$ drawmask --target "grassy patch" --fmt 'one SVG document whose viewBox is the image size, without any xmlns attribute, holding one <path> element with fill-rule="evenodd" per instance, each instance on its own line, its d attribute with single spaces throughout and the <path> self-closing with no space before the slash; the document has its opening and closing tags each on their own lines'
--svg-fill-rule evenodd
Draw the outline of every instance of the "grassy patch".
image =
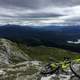
<svg viewBox="0 0 80 80">
<path fill-rule="evenodd" d="M 80 58 L 80 54 L 75 52 L 73 52 L 66 50 L 57 48 L 49 47 L 42 46 L 32 47 L 27 47 L 26 45 L 22 44 L 18 44 L 19 47 L 27 54 L 33 59 L 36 60 L 40 60 L 45 62 L 49 61 L 50 56 L 51 57 L 55 60 L 53 61 L 57 61 L 61 60 L 62 61 L 63 60 L 65 56 L 70 57 L 73 59 Z"/>
</svg>

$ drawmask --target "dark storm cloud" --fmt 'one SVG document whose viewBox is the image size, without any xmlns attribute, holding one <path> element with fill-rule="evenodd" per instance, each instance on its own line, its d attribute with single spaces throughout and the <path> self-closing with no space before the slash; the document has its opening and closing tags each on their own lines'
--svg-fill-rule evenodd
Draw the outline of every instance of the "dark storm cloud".
<svg viewBox="0 0 80 80">
<path fill-rule="evenodd" d="M 0 5 L 9 7 L 10 6 L 17 7 L 21 7 L 33 9 L 41 8 L 42 7 L 49 4 L 50 5 L 49 3 L 44 0 L 0 0 Z M 45 1 L 45 2 L 44 3 L 44 1 Z"/>
<path fill-rule="evenodd" d="M 22 7 L 34 9 L 40 8 L 52 5 L 59 6 L 70 6 L 79 5 L 80 4 L 80 0 L 0 0 L 0 6 L 9 6 L 7 7 L 11 6 L 18 7 Z"/>
</svg>

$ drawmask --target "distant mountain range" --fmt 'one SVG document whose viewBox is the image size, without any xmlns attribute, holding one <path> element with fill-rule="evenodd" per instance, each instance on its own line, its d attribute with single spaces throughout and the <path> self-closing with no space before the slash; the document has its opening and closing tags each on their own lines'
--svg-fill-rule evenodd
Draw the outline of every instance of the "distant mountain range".
<svg viewBox="0 0 80 80">
<path fill-rule="evenodd" d="M 76 51 L 80 52 L 80 45 L 79 41 L 78 44 L 72 43 L 68 43 L 68 41 L 78 41 L 76 40 L 80 39 L 80 26 L 47 26 L 39 27 L 39 26 L 37 27 L 27 26 L 11 25 L 3 25 L 5 26 L 0 26 L 0 36 L 1 38 L 5 38 L 15 41 L 27 43 L 29 46 L 34 46 L 43 45 L 53 47 L 58 47 L 73 50 L 71 51 Z"/>
</svg>

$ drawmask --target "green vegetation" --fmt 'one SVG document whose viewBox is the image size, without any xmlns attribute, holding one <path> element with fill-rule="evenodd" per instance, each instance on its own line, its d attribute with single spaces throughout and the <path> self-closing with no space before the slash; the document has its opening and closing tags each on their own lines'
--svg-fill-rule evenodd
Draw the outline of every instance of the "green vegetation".
<svg viewBox="0 0 80 80">
<path fill-rule="evenodd" d="M 13 42 L 8 40 L 0 39 L 0 45 L 3 45 L 3 43 L 8 45 L 5 46 L 9 45 L 8 46 L 9 49 L 10 47 L 11 52 L 12 50 L 13 55 L 11 55 L 11 60 L 15 62 L 17 62 L 16 58 L 15 57 L 15 56 L 20 57 L 18 56 L 23 56 L 24 57 L 25 55 L 25 59 L 27 54 L 29 57 L 30 58 L 26 57 L 30 60 L 30 59 L 34 60 L 38 60 L 46 62 L 48 62 L 50 57 L 54 59 L 53 60 L 57 62 L 58 61 L 62 61 L 63 60 L 65 56 L 70 57 L 73 59 L 80 58 L 80 53 L 74 52 L 73 52 L 66 50 L 58 48 L 51 47 L 41 46 L 27 46 L 27 44 Z M 20 58 L 20 61 L 22 61 L 22 58 Z M 20 54 L 17 54 L 18 53 Z"/>
<path fill-rule="evenodd" d="M 55 60 L 53 61 L 57 61 L 61 60 L 62 61 L 63 60 L 65 56 L 70 57 L 73 59 L 80 58 L 80 54 L 75 52 L 73 52 L 66 50 L 58 48 L 50 47 L 41 46 L 33 47 L 29 47 L 23 44 L 18 44 L 19 47 L 27 54 L 33 59 L 36 60 L 40 60 L 45 62 L 49 61 L 50 56 L 51 57 Z"/>
</svg>

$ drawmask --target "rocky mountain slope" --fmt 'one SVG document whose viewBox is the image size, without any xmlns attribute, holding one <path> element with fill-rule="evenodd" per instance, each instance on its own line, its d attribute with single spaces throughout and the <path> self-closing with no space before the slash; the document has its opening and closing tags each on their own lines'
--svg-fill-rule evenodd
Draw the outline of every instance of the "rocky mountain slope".
<svg viewBox="0 0 80 80">
<path fill-rule="evenodd" d="M 29 60 L 29 56 L 22 51 L 22 50 L 17 47 L 17 44 L 14 43 L 6 39 L 0 39 L 0 64 L 8 64 L 18 62 Z"/>
<path fill-rule="evenodd" d="M 26 45 L 28 44 L 23 44 L 10 41 L 11 40 L 4 39 L 0 39 L 0 80 L 45 80 L 46 78 L 46 80 L 51 76 L 47 77 L 41 77 L 39 73 L 43 65 L 43 63 L 47 63 L 47 62 L 49 58 L 50 57 L 51 57 L 55 60 L 57 61 L 62 60 L 63 57 L 65 56 L 69 56 L 73 58 L 79 58 L 80 56 L 78 53 L 68 51 L 61 49 L 54 48 L 42 46 L 33 47 L 29 46 Z M 52 79 L 50 80 L 54 80 L 56 79 Z M 60 80 L 62 80 L 61 77 Z M 58 55 L 60 56 L 57 56 Z"/>
<path fill-rule="evenodd" d="M 30 61 L 30 57 L 21 50 L 17 45 L 17 44 L 12 42 L 12 41 L 5 39 L 0 39 L 0 80 L 32 80 L 32 77 L 33 78 L 37 78 L 38 77 L 34 76 L 38 74 L 34 74 L 38 72 L 39 68 L 38 66 L 41 65 L 39 63 L 41 62 L 37 61 Z M 33 80 L 36 80 L 34 79 L 33 79 Z"/>
</svg>

